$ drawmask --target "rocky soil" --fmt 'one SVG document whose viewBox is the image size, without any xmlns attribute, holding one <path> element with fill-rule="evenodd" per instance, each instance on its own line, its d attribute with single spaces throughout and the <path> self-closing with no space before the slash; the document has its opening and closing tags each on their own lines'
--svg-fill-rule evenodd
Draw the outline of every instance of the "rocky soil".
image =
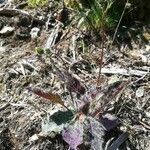
<svg viewBox="0 0 150 150">
<path fill-rule="evenodd" d="M 86 91 L 96 87 L 98 78 L 101 49 L 100 45 L 101 41 L 83 33 L 82 30 L 77 28 L 73 24 L 64 27 L 57 19 L 57 11 L 52 4 L 48 8 L 38 9 L 31 9 L 26 7 L 26 3 L 17 4 L 12 2 L 0 1 L 0 150 L 7 150 L 64 150 L 69 148 L 68 144 L 63 139 L 59 133 L 54 137 L 48 134 L 42 136 L 45 129 L 43 125 L 48 116 L 57 110 L 63 110 L 61 106 L 50 103 L 52 102 L 44 101 L 39 97 L 28 91 L 26 87 L 38 87 L 48 91 L 52 91 L 60 95 L 69 108 L 67 101 L 71 98 L 64 82 L 60 80 L 56 67 L 62 69 L 69 70 L 73 75 L 79 79 L 86 88 Z M 116 129 L 106 134 L 104 145 L 107 146 L 123 132 L 129 132 L 127 140 L 123 142 L 121 149 L 129 150 L 146 150 L 150 149 L 150 60 L 150 26 L 138 23 L 128 28 L 123 28 L 119 30 L 113 45 L 109 44 L 111 41 L 111 34 L 108 34 L 104 49 L 104 55 L 99 87 L 102 89 L 117 81 L 127 81 L 124 90 L 120 92 L 114 99 L 112 95 L 106 95 L 110 105 L 106 106 L 108 112 L 118 117 L 121 123 Z M 82 96 L 73 94 L 74 100 L 81 100 Z M 85 149 L 80 146 L 79 149 Z"/>
</svg>

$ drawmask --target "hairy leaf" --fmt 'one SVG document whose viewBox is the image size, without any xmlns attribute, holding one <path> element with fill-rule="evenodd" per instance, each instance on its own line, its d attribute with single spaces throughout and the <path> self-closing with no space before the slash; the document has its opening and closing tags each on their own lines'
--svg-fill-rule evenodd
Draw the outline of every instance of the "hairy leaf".
<svg viewBox="0 0 150 150">
<path fill-rule="evenodd" d="M 93 137 L 93 139 L 91 141 L 91 149 L 94 150 L 102 150 L 103 149 L 103 145 L 104 139 L 103 140 L 104 132 L 104 128 L 102 124 L 98 121 L 95 119 L 91 117 L 88 119 L 90 119 L 91 133 Z"/>
<path fill-rule="evenodd" d="M 37 95 L 44 98 L 49 100 L 54 103 L 58 103 L 62 105 L 64 107 L 68 109 L 64 104 L 64 103 L 59 95 L 55 94 L 54 94 L 51 92 L 44 92 L 43 90 L 36 88 L 28 87 L 27 89 Z"/>
<path fill-rule="evenodd" d="M 74 92 L 80 95 L 83 95 L 85 92 L 85 88 L 80 82 L 80 81 L 67 71 L 62 69 L 63 70 L 59 70 L 58 67 L 56 70 L 58 75 L 61 80 L 65 82 L 68 90 L 72 92 Z"/>
<path fill-rule="evenodd" d="M 118 118 L 110 114 L 104 114 L 106 115 L 102 115 L 99 121 L 101 122 L 107 131 L 109 131 L 114 128 L 117 127 L 118 124 L 120 123 Z"/>
<path fill-rule="evenodd" d="M 120 91 L 127 85 L 129 81 L 117 81 L 113 83 L 109 85 L 109 86 L 104 92 L 105 95 L 110 99 L 114 98 L 116 95 L 117 97 L 117 93 L 118 95 Z"/>
<path fill-rule="evenodd" d="M 83 128 L 81 124 L 76 124 L 76 123 L 73 125 L 71 125 L 67 127 L 67 128 L 62 131 L 62 135 L 64 140 L 69 144 L 72 149 L 76 150 L 78 145 L 82 144 L 83 142 Z"/>
<path fill-rule="evenodd" d="M 82 99 L 77 105 L 79 110 L 80 110 L 84 113 L 86 109 L 86 114 L 88 114 L 89 113 L 92 117 L 96 116 L 100 114 L 107 108 L 107 104 L 109 104 L 122 90 L 127 84 L 129 82 L 125 81 L 118 81 L 116 82 L 111 84 L 107 86 L 102 88 L 103 89 L 94 87 L 87 92 L 88 93 L 84 95 Z"/>
</svg>

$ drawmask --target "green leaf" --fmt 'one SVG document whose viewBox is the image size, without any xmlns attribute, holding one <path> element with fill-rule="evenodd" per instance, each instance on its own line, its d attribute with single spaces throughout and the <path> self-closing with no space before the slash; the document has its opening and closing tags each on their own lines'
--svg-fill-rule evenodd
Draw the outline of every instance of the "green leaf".
<svg viewBox="0 0 150 150">
<path fill-rule="evenodd" d="M 50 117 L 57 125 L 60 125 L 69 121 L 73 119 L 74 116 L 72 112 L 71 111 L 67 111 L 63 112 L 64 111 L 59 111 L 55 113 Z"/>
</svg>

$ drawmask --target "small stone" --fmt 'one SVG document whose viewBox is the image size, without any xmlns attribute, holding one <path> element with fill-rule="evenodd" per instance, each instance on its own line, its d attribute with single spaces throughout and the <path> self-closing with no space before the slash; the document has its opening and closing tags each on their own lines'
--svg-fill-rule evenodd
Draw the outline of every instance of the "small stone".
<svg viewBox="0 0 150 150">
<path fill-rule="evenodd" d="M 0 31 L 0 34 L 4 35 L 8 35 L 14 32 L 15 28 L 13 27 L 8 26 L 4 26 Z"/>
<path fill-rule="evenodd" d="M 146 47 L 145 51 L 146 49 L 146 53 L 147 51 L 149 55 L 150 53 L 150 45 L 146 45 L 145 47 Z"/>
<path fill-rule="evenodd" d="M 40 29 L 36 27 L 34 27 L 33 29 L 32 27 L 30 34 L 32 39 L 34 39 L 38 37 Z"/>
<path fill-rule="evenodd" d="M 150 112 L 145 112 L 146 117 L 150 118 Z"/>
<path fill-rule="evenodd" d="M 0 54 L 5 52 L 6 51 L 6 47 L 1 47 L 0 45 Z"/>
<path fill-rule="evenodd" d="M 136 97 L 142 97 L 144 94 L 144 87 L 139 87 L 136 91 L 135 95 L 136 93 Z"/>
<path fill-rule="evenodd" d="M 29 138 L 29 142 L 33 142 L 38 140 L 39 138 L 37 134 L 35 134 Z"/>
<path fill-rule="evenodd" d="M 4 3 L 6 1 L 4 0 L 0 0 L 0 4 Z"/>
</svg>

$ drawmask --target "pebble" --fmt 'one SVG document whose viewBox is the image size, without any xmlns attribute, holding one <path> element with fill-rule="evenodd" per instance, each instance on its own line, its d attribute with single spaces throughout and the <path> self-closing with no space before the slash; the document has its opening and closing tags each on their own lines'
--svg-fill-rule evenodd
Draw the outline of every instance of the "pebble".
<svg viewBox="0 0 150 150">
<path fill-rule="evenodd" d="M 6 51 L 6 47 L 4 47 L 0 46 L 0 54 L 5 52 Z"/>
<path fill-rule="evenodd" d="M 14 32 L 15 28 L 13 27 L 8 26 L 4 26 L 0 31 L 0 34 L 5 35 L 9 35 L 9 34 Z"/>
<path fill-rule="evenodd" d="M 36 27 L 34 27 L 33 29 L 32 27 L 30 34 L 32 39 L 33 39 L 37 38 L 39 33 L 40 29 Z"/>
<path fill-rule="evenodd" d="M 139 87 L 136 91 L 136 97 L 142 97 L 144 94 L 144 87 Z"/>
</svg>

